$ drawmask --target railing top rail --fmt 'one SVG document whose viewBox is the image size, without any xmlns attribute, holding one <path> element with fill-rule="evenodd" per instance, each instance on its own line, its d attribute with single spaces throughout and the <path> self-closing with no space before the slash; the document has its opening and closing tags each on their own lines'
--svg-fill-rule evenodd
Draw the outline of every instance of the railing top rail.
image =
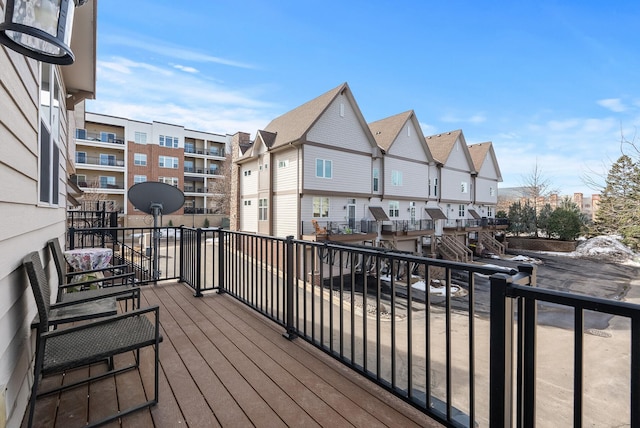
<svg viewBox="0 0 640 428">
<path fill-rule="evenodd" d="M 580 309 L 606 313 L 608 314 L 640 319 L 640 305 L 628 302 L 624 302 L 603 298 L 585 295 L 570 293 L 551 289 L 535 288 L 517 284 L 509 284 L 507 288 L 507 296 L 512 297 L 521 297 L 568 306 Z"/>
</svg>

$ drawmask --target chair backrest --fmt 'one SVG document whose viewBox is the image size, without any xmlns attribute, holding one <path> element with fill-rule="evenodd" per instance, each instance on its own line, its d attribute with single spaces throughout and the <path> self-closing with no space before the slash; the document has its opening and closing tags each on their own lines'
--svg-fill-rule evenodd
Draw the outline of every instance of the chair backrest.
<svg viewBox="0 0 640 428">
<path fill-rule="evenodd" d="M 32 290 L 34 295 L 38 310 L 40 331 L 47 331 L 49 327 L 48 322 L 48 316 L 50 305 L 50 290 L 48 281 L 38 252 L 32 252 L 23 258 L 23 265 L 25 266 Z"/>
<path fill-rule="evenodd" d="M 53 259 L 56 269 L 58 277 L 58 285 L 64 285 L 66 280 L 66 276 L 67 270 L 66 265 L 66 261 L 58 239 L 52 239 L 46 242 L 52 254 Z"/>
</svg>

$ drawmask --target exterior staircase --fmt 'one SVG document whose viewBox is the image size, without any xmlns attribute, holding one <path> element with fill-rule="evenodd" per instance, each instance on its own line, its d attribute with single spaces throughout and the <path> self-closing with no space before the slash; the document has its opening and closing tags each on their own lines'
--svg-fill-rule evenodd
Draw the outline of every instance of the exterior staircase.
<svg viewBox="0 0 640 428">
<path fill-rule="evenodd" d="M 449 235 L 444 235 L 437 238 L 436 251 L 444 258 L 442 259 L 467 263 L 473 261 L 473 252 L 454 237 Z"/>
<path fill-rule="evenodd" d="M 480 232 L 478 241 L 484 246 L 484 248 L 493 253 L 500 255 L 504 255 L 506 249 L 505 245 L 496 240 L 489 232 Z"/>
</svg>

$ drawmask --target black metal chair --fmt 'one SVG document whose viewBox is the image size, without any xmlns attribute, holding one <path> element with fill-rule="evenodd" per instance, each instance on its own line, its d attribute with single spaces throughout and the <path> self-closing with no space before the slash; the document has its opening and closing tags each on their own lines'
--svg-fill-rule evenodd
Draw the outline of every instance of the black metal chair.
<svg viewBox="0 0 640 428">
<path fill-rule="evenodd" d="M 100 319 L 93 322 L 67 328 L 49 331 L 50 294 L 46 275 L 37 252 L 31 252 L 23 260 L 38 309 L 39 321 L 37 330 L 36 352 L 34 368 L 34 379 L 31 394 L 28 427 L 32 427 L 36 401 L 37 397 L 69 389 L 128 370 L 136 368 L 140 365 L 140 349 L 149 346 L 154 346 L 155 381 L 153 398 L 147 401 L 120 411 L 102 420 L 93 422 L 87 426 L 97 426 L 158 403 L 159 353 L 159 344 L 162 340 L 159 327 L 159 310 L 158 306 L 135 310 L 119 315 Z M 73 383 L 38 394 L 38 386 L 41 376 L 58 373 L 105 361 L 110 362 L 108 371 Z M 113 356 L 135 350 L 135 364 L 115 369 L 111 364 Z"/>
<path fill-rule="evenodd" d="M 57 301 L 61 303 L 74 303 L 80 301 L 92 300 L 103 297 L 115 297 L 119 300 L 131 300 L 133 309 L 140 308 L 140 289 L 135 283 L 135 277 L 133 272 L 125 273 L 120 273 L 126 270 L 126 265 L 110 266 L 103 269 L 97 269 L 86 271 L 81 271 L 67 272 L 67 263 L 59 243 L 58 239 L 52 239 L 46 242 L 52 255 L 58 276 L 58 290 Z M 79 275 L 83 275 L 97 272 L 106 272 L 111 274 L 104 278 L 88 280 L 89 281 L 70 282 L 73 277 Z M 69 292 L 69 290 L 77 290 L 80 289 L 80 291 Z M 81 289 L 88 286 L 92 289 Z"/>
</svg>

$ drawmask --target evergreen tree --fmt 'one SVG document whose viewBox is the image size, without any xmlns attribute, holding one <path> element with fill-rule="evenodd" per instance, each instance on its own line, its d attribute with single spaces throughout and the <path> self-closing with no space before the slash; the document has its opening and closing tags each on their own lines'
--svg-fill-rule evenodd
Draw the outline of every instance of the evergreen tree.
<svg viewBox="0 0 640 428">
<path fill-rule="evenodd" d="M 595 229 L 599 234 L 621 234 L 625 240 L 634 241 L 640 237 L 637 230 L 640 223 L 640 166 L 627 155 L 622 155 L 612 166 L 607 175 L 606 184 L 601 196 L 598 210 L 596 214 Z"/>
<path fill-rule="evenodd" d="M 551 236 L 549 229 L 549 219 L 553 211 L 551 205 L 547 203 L 543 206 L 538 215 L 537 221 L 539 229 L 545 233 L 546 237 L 550 238 Z"/>
<path fill-rule="evenodd" d="M 561 240 L 573 240 L 580 234 L 583 224 L 580 219 L 579 212 L 567 208 L 559 207 L 553 211 L 549 218 L 549 222 L 548 226 L 551 236 L 556 237 Z"/>
</svg>

